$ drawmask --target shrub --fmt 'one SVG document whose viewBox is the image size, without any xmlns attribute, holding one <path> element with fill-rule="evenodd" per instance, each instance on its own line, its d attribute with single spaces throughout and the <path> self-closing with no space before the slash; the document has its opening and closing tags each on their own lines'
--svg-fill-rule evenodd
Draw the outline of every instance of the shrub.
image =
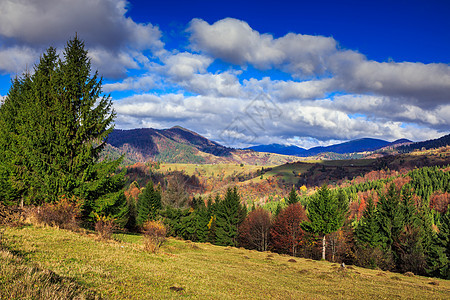
<svg viewBox="0 0 450 300">
<path fill-rule="evenodd" d="M 151 252 L 156 253 L 160 247 L 166 239 L 167 229 L 163 223 L 163 222 L 159 221 L 148 221 L 143 225 L 144 233 L 144 250 Z"/>
<path fill-rule="evenodd" d="M 45 225 L 57 227 L 64 229 L 75 230 L 79 228 L 80 206 L 78 201 L 70 200 L 65 197 L 62 197 L 59 202 L 53 204 L 47 203 L 39 207 L 37 207 L 31 210 L 31 222 L 38 225 Z"/>
<path fill-rule="evenodd" d="M 393 270 L 395 266 L 393 258 L 392 253 L 388 251 L 384 251 L 378 247 L 373 248 L 367 245 L 358 244 L 355 253 L 356 264 L 362 267 L 375 269 L 380 268 L 383 270 Z"/>
<path fill-rule="evenodd" d="M 114 230 L 115 230 L 116 226 L 113 219 L 109 217 L 104 216 L 100 216 L 97 214 L 95 214 L 96 220 L 95 226 L 95 230 L 98 234 L 100 239 L 105 240 L 111 239 Z"/>
<path fill-rule="evenodd" d="M 11 226 L 11 227 L 24 225 L 23 224 L 24 217 L 26 213 L 23 208 L 8 206 L 3 205 L 0 201 L 0 226 L 3 225 Z"/>
</svg>

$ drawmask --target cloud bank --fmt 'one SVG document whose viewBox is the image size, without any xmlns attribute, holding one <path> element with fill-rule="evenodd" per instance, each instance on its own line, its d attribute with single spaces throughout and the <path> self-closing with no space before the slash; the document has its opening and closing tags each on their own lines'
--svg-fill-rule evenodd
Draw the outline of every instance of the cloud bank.
<svg viewBox="0 0 450 300">
<path fill-rule="evenodd" d="M 420 62 L 369 61 L 362 53 L 340 47 L 339 42 L 332 37 L 290 33 L 279 37 L 256 31 L 246 21 L 229 18 L 223 19 L 211 24 L 197 17 L 185 26 L 186 41 L 180 41 L 177 49 L 168 49 L 163 41 L 166 34 L 152 23 L 137 23 L 127 14 L 129 2 L 122 0 L 57 0 L 5 0 L 0 3 L 0 73 L 14 76 L 32 67 L 44 49 L 51 45 L 61 48 L 67 40 L 76 33 L 86 42 L 93 65 L 107 80 L 103 90 L 112 95 L 117 113 L 116 128 L 156 127 L 161 128 L 181 125 L 229 146 L 245 147 L 251 144 L 286 143 L 308 148 L 356 138 L 369 137 L 393 140 L 401 138 L 420 140 L 435 138 L 447 133 L 450 123 L 450 65 L 442 63 L 424 64 Z"/>
</svg>

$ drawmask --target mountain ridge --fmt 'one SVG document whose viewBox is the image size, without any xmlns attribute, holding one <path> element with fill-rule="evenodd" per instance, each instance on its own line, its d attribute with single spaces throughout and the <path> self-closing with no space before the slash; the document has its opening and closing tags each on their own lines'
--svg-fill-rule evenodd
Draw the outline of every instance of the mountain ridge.
<svg viewBox="0 0 450 300">
<path fill-rule="evenodd" d="M 153 161 L 159 161 L 169 163 L 193 163 L 197 164 L 228 163 L 270 165 L 281 164 L 298 160 L 298 157 L 294 156 L 255 152 L 250 150 L 236 149 L 223 146 L 181 126 L 175 126 L 168 129 L 141 128 L 125 130 L 121 129 L 114 129 L 108 137 L 105 153 L 111 157 L 117 157 L 126 153 L 126 163 Z"/>
<path fill-rule="evenodd" d="M 167 129 L 140 128 L 127 130 L 121 129 L 114 129 L 108 137 L 106 153 L 111 156 L 117 157 L 125 153 L 127 154 L 127 163 L 134 162 L 156 161 L 176 163 L 195 163 L 199 164 L 212 163 L 239 163 L 265 165 L 297 161 L 307 157 L 331 154 L 331 157 L 349 156 L 356 157 L 362 153 L 374 151 L 381 153 L 385 152 L 390 153 L 392 150 L 402 152 L 419 147 L 430 147 L 434 145 L 450 145 L 450 134 L 438 139 L 415 143 L 406 139 L 401 139 L 391 142 L 379 139 L 369 138 L 362 138 L 328 146 L 322 146 L 306 149 L 293 145 L 285 145 L 275 144 L 254 146 L 243 149 L 236 149 L 224 146 L 214 141 L 210 140 L 195 132 L 180 126 L 175 126 Z"/>
<path fill-rule="evenodd" d="M 319 146 L 308 149 L 301 148 L 294 145 L 287 146 L 278 144 L 262 145 L 253 146 L 245 149 L 251 149 L 255 151 L 283 154 L 295 155 L 302 157 L 314 156 L 323 153 L 331 152 L 339 154 L 345 154 L 358 152 L 373 151 L 388 147 L 393 147 L 398 144 L 413 143 L 406 139 L 401 139 L 391 142 L 379 139 L 367 138 L 362 138 L 328 146 Z M 270 152 L 275 151 L 277 152 Z"/>
</svg>

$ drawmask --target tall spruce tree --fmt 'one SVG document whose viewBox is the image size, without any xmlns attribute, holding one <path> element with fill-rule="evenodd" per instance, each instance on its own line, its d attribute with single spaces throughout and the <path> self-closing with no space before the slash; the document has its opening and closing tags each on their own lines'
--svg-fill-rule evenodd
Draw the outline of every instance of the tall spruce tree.
<svg viewBox="0 0 450 300">
<path fill-rule="evenodd" d="M 396 188 L 395 184 L 392 183 L 385 194 L 381 194 L 377 205 L 378 215 L 378 223 L 380 230 L 382 245 L 386 252 L 391 252 L 394 241 L 400 233 L 404 225 L 403 220 L 403 215 L 402 208 L 400 204 L 401 196 L 400 191 Z"/>
<path fill-rule="evenodd" d="M 309 221 L 302 223 L 302 228 L 307 231 L 319 235 L 322 239 L 322 259 L 326 260 L 326 235 L 340 229 L 343 225 L 346 216 L 348 212 L 348 201 L 343 191 L 341 189 L 335 196 L 330 189 L 324 184 L 311 199 L 307 205 L 308 219 Z"/>
<path fill-rule="evenodd" d="M 137 215 L 136 222 L 137 220 L 137 225 L 142 226 L 146 221 L 155 219 L 159 211 L 162 207 L 161 200 L 161 192 L 157 187 L 155 190 L 152 180 L 149 180 L 143 192 L 139 195 L 137 205 Z"/>
<path fill-rule="evenodd" d="M 440 277 L 446 279 L 450 279 L 450 204 L 447 208 L 446 212 L 441 214 L 440 222 L 439 227 L 439 232 L 434 234 L 433 239 L 430 245 L 427 255 L 427 270 L 428 274 L 433 276 Z"/>
<path fill-rule="evenodd" d="M 5 100 L 0 107 L 0 156 L 3 158 L 0 160 L 1 182 L 1 191 L 4 200 L 12 203 L 20 201 L 22 205 L 32 193 L 30 181 L 32 178 L 29 171 L 29 163 L 26 159 L 26 140 L 21 131 L 26 129 L 27 116 L 24 112 L 31 106 L 31 90 L 32 82 L 29 74 L 25 74 L 21 79 L 17 77 L 12 81 L 12 85 Z"/>
<path fill-rule="evenodd" d="M 286 202 L 288 204 L 286 205 L 294 204 L 298 202 L 298 196 L 295 190 L 294 186 L 292 186 L 292 188 L 290 192 Z"/>
<path fill-rule="evenodd" d="M 7 157 L 1 168 L 3 180 L 13 192 L 8 193 L 24 203 L 40 204 L 46 202 L 54 202 L 63 196 L 76 199 L 83 203 L 83 214 L 87 219 L 94 212 L 108 211 L 114 217 L 123 217 L 126 211 L 122 189 L 124 184 L 124 173 L 116 173 L 120 160 L 99 162 L 99 156 L 111 131 L 115 114 L 112 108 L 111 98 L 102 94 L 102 81 L 97 72 L 91 74 L 91 65 L 83 42 L 76 37 L 67 43 L 63 54 L 65 58 L 59 59 L 54 48 L 50 48 L 43 54 L 32 75 L 26 75 L 15 80 L 0 110 L 0 155 Z M 119 213 L 115 208 L 121 208 Z"/>
<path fill-rule="evenodd" d="M 364 246 L 368 246 L 374 248 L 380 245 L 381 239 L 379 231 L 380 229 L 378 224 L 376 207 L 371 196 L 367 201 L 367 205 L 363 213 L 363 215 L 356 228 L 355 233 L 357 241 Z"/>
<path fill-rule="evenodd" d="M 236 246 L 237 244 L 238 226 L 244 221 L 247 214 L 247 210 L 245 206 L 241 204 L 240 197 L 238 193 L 237 187 L 232 188 L 234 189 L 228 188 L 225 198 L 218 203 L 216 209 L 216 225 L 215 223 L 216 242 L 218 245 L 227 246 Z"/>
</svg>

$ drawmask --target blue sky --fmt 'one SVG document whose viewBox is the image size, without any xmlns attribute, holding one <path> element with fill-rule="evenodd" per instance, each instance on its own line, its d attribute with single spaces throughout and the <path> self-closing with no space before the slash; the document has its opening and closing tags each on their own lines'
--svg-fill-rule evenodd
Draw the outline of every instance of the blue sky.
<svg viewBox="0 0 450 300">
<path fill-rule="evenodd" d="M 254 144 L 280 143 L 297 145 L 305 148 L 365 137 L 393 140 L 400 138 L 416 140 L 435 138 L 448 133 L 450 116 L 450 1 L 444 1 L 241 1 L 190 1 L 58 0 L 24 1 L 2 0 L 0 4 L 0 98 L 6 97 L 12 77 L 30 68 L 49 45 L 61 48 L 75 32 L 85 41 L 94 66 L 104 77 L 104 91 L 111 94 L 117 114 L 116 128 L 137 128 L 142 127 L 165 128 L 180 125 L 228 146 L 242 147 Z"/>
</svg>

